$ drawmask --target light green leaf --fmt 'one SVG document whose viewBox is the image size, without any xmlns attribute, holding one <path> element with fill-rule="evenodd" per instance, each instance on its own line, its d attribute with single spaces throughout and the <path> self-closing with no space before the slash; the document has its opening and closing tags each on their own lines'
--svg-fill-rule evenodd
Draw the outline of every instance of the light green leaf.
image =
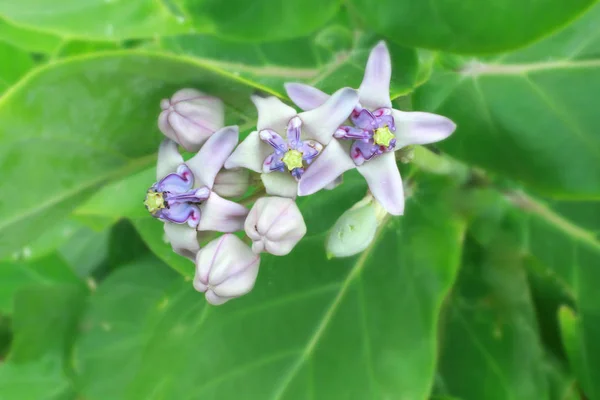
<svg viewBox="0 0 600 400">
<path fill-rule="evenodd" d="M 253 84 L 213 67 L 185 58 L 144 53 L 114 52 L 75 58 L 51 64 L 29 75 L 0 100 L 0 164 L 4 165 L 0 191 L 12 194 L 0 200 L 0 256 L 10 253 L 41 234 L 40 227 L 49 226 L 69 213 L 100 185 L 112 179 L 117 179 L 154 164 L 156 151 L 161 138 L 156 126 L 160 99 L 168 96 L 182 87 L 197 87 L 222 98 L 231 111 L 228 115 L 228 123 L 241 123 L 240 116 L 253 109 L 248 97 L 253 91 Z"/>
<path fill-rule="evenodd" d="M 454 52 L 471 53 L 488 53 L 509 50 L 532 42 L 565 25 L 593 4 L 594 0 L 576 0 L 567 2 L 560 0 L 535 0 L 528 2 L 526 6 L 519 0 L 510 0 L 479 2 L 473 1 L 460 3 L 450 0 L 435 0 L 418 2 L 407 0 L 382 0 L 375 2 L 368 0 L 351 0 L 352 8 L 358 18 L 362 18 L 370 28 L 386 36 L 400 44 L 413 47 L 422 47 Z"/>
<path fill-rule="evenodd" d="M 0 40 L 0 60 L 5 60 L 0 63 L 0 95 L 21 78 L 27 71 L 33 67 L 34 63 L 30 55 L 20 49 Z"/>
<path fill-rule="evenodd" d="M 193 290 L 190 282 L 166 280 L 155 274 L 165 272 L 146 265 L 120 270 L 99 286 L 86 320 L 92 329 L 78 341 L 76 361 L 84 394 L 88 399 L 145 399 L 151 396 L 182 399 L 239 398 L 239 388 L 243 386 L 245 398 L 297 399 L 344 397 L 367 399 L 388 398 L 426 398 L 434 379 L 438 312 L 457 272 L 464 224 L 451 214 L 448 187 L 442 181 L 424 177 L 420 182 L 422 188 L 408 201 L 406 217 L 389 219 L 370 248 L 358 257 L 326 261 L 324 249 L 325 235 L 318 233 L 305 238 L 288 257 L 263 255 L 257 284 L 252 293 L 220 307 L 208 306 L 202 296 Z M 300 207 L 319 209 L 308 201 Z M 142 307 L 131 302 L 148 301 Z"/>
<path fill-rule="evenodd" d="M 65 0 L 58 0 L 53 2 L 50 9 L 47 2 L 43 0 L 24 0 L 19 2 L 0 2 L 0 14 L 11 22 L 30 29 L 38 29 L 59 36 L 68 36 L 82 39 L 111 40 L 118 40 L 132 38 L 152 37 L 158 35 L 183 33 L 189 31 L 190 27 L 189 21 L 184 21 L 167 2 L 159 1 Z"/>
<path fill-rule="evenodd" d="M 70 267 L 62 258 L 55 254 L 34 260 L 8 261 L 0 262 L 0 311 L 9 314 L 13 312 L 13 298 L 18 291 L 28 286 L 50 285 L 64 283 L 83 286 L 81 282 Z"/>
<path fill-rule="evenodd" d="M 0 18 L 0 39 L 14 46 L 30 52 L 52 54 L 58 49 L 61 44 L 63 39 L 58 36 L 31 28 L 20 27 L 4 19 Z"/>
<path fill-rule="evenodd" d="M 63 374 L 60 361 L 57 357 L 47 357 L 45 359 L 33 362 L 16 364 L 11 362 L 6 362 L 0 365 L 0 398 L 8 400 L 74 400 L 74 394 L 70 386 L 70 382 Z"/>
<path fill-rule="evenodd" d="M 526 49 L 491 59 L 469 60 L 454 60 L 450 65 L 451 70 L 440 71 L 416 92 L 414 104 L 416 109 L 432 111 L 448 116 L 456 122 L 458 127 L 455 133 L 438 146 L 459 159 L 522 182 L 545 193 L 562 197 L 599 199 L 600 192 L 600 137 L 597 133 L 598 119 L 594 101 L 600 81 L 600 41 L 595 37 L 597 23 L 600 19 L 600 5 L 596 5 L 583 17 L 565 30 Z"/>
</svg>

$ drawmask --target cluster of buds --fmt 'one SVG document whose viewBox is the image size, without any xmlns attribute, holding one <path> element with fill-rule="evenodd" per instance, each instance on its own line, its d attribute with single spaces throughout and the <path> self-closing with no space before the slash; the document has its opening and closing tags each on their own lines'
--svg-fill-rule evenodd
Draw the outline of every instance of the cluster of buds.
<svg viewBox="0 0 600 400">
<path fill-rule="evenodd" d="M 283 257 L 291 252 L 308 230 L 296 202 L 296 197 L 310 195 L 322 189 L 333 189 L 341 183 L 343 173 L 354 168 L 367 180 L 369 191 L 364 199 L 342 215 L 330 232 L 326 245 L 329 257 L 345 257 L 363 251 L 375 237 L 379 225 L 389 215 L 401 215 L 404 211 L 404 191 L 394 152 L 411 145 L 432 143 L 448 137 L 455 129 L 454 123 L 443 116 L 421 112 L 405 112 L 393 109 L 390 98 L 391 60 L 386 44 L 380 41 L 370 54 L 360 89 L 343 88 L 330 95 L 308 85 L 293 82 L 285 85 L 289 97 L 302 113 L 275 97 L 251 96 L 258 112 L 256 128 L 239 144 L 238 126 L 224 126 L 225 107 L 220 99 L 193 89 L 183 89 L 162 102 L 158 125 L 166 137 L 159 149 L 156 182 L 147 191 L 145 205 L 152 216 L 164 222 L 165 235 L 175 252 L 196 263 L 195 289 L 205 294 L 208 303 L 218 305 L 250 292 L 258 276 L 261 252 Z M 259 174 L 264 188 L 256 190 L 263 198 L 244 197 L 250 185 L 252 171 Z M 196 155 L 185 161 L 179 147 Z M 204 243 L 214 232 L 223 233 L 220 237 Z M 245 232 L 245 240 L 233 234 L 239 231 Z M 244 204 L 249 201 L 254 203 L 249 211 Z M 232 198 L 242 198 L 242 202 L 234 202 Z"/>
</svg>

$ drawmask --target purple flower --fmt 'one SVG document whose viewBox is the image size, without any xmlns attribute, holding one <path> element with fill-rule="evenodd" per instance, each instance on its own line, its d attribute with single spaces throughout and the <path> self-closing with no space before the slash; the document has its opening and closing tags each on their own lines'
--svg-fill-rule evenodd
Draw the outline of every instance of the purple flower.
<svg viewBox="0 0 600 400">
<path fill-rule="evenodd" d="M 346 120 L 359 99 L 357 93 L 354 89 L 342 88 L 313 110 L 297 114 L 295 109 L 285 104 L 275 97 L 264 98 L 253 95 L 252 99 L 258 111 L 257 131 L 252 132 L 237 148 L 225 164 L 226 169 L 242 167 L 261 173 L 261 178 L 268 194 L 276 196 L 295 198 L 298 191 L 298 182 L 327 144 L 331 141 L 334 133 L 341 123 Z M 285 131 L 285 138 L 281 135 Z"/>
<path fill-rule="evenodd" d="M 379 42 L 370 53 L 363 80 L 359 89 L 359 103 L 348 116 L 353 125 L 340 126 L 335 133 L 335 137 L 300 180 L 298 190 L 300 196 L 312 194 L 326 186 L 349 169 L 356 168 L 365 178 L 373 195 L 391 215 L 401 215 L 404 210 L 404 198 L 402 182 L 393 152 L 408 145 L 433 143 L 445 139 L 455 130 L 455 124 L 447 118 L 439 115 L 422 112 L 405 112 L 393 109 L 389 94 L 389 88 L 391 76 L 391 61 L 388 49 L 384 42 Z M 330 96 L 311 86 L 295 83 L 286 84 L 287 95 L 302 109 L 308 110 L 321 106 Z"/>
<path fill-rule="evenodd" d="M 238 142 L 238 128 L 234 126 L 221 129 L 211 136 L 196 155 L 186 162 L 178 151 L 176 143 L 168 139 L 164 140 L 159 149 L 157 168 L 157 182 L 148 189 L 145 204 L 151 214 L 165 222 L 165 233 L 173 248 L 177 253 L 193 259 L 199 248 L 197 231 L 235 232 L 242 229 L 248 210 L 243 206 L 220 197 L 213 189 L 216 176 Z"/>
</svg>

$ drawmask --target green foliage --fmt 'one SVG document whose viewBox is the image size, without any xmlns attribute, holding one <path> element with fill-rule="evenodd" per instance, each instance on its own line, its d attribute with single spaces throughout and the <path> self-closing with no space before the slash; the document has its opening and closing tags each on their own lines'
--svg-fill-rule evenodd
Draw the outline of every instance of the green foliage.
<svg viewBox="0 0 600 400">
<path fill-rule="evenodd" d="M 600 147 L 598 101 L 600 90 L 600 6 L 591 0 L 397 1 L 338 0 L 234 1 L 199 0 L 131 1 L 116 0 L 0 1 L 0 350 L 0 400 L 284 399 L 593 400 L 600 398 L 600 295 Z M 359 87 L 370 48 L 385 39 L 392 55 L 391 96 L 397 109 L 434 112 L 451 118 L 459 127 L 451 137 L 435 146 L 415 147 L 413 163 L 400 165 L 408 198 L 404 217 L 384 216 L 373 242 L 361 255 L 328 260 L 323 243 L 336 220 L 366 194 L 366 181 L 355 171 L 346 172 L 342 186 L 296 200 L 307 225 L 307 234 L 289 256 L 262 255 L 258 281 L 252 293 L 216 308 L 193 289 L 194 263 L 174 253 L 165 241 L 162 224 L 148 215 L 142 204 L 145 191 L 154 181 L 157 149 L 162 137 L 156 125 L 160 101 L 182 87 L 192 87 L 224 99 L 227 123 L 239 125 L 242 138 L 256 127 L 256 112 L 248 96 L 257 93 L 285 98 L 284 82 L 310 83 L 329 93 L 343 86 Z M 240 201 L 249 206 L 255 197 L 255 187 Z"/>
</svg>

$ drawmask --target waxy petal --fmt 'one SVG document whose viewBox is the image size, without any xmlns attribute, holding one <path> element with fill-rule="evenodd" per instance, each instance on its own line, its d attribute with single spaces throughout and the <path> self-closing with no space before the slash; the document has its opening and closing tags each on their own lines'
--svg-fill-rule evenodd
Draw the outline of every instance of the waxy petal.
<svg viewBox="0 0 600 400">
<path fill-rule="evenodd" d="M 192 171 L 196 180 L 195 187 L 200 187 L 204 186 L 212 188 L 216 175 L 222 168 L 228 158 L 231 154 L 238 142 L 239 135 L 237 126 L 229 126 L 221 129 L 213 134 L 205 143 L 197 154 L 186 163 Z"/>
<path fill-rule="evenodd" d="M 196 205 L 188 203 L 176 203 L 169 206 L 171 207 L 160 210 L 160 218 L 177 224 L 183 224 L 187 222 L 187 225 L 192 228 L 196 228 L 200 220 L 201 214 L 200 210 Z"/>
<path fill-rule="evenodd" d="M 164 139 L 161 143 L 158 150 L 157 171 L 157 181 L 158 181 L 170 174 L 175 172 L 180 165 L 184 162 L 183 158 L 179 152 L 177 143 L 169 139 Z"/>
<path fill-rule="evenodd" d="M 257 130 L 270 129 L 280 132 L 284 132 L 287 126 L 289 120 L 297 114 L 296 110 L 284 103 L 276 97 L 272 96 L 266 98 L 255 95 L 252 95 L 251 99 L 256 107 L 258 112 Z"/>
<path fill-rule="evenodd" d="M 389 91 L 391 76 L 391 60 L 389 52 L 385 42 L 381 41 L 372 50 L 368 59 L 363 80 L 359 88 L 359 97 L 361 105 L 372 110 L 383 107 L 391 108 L 390 94 Z"/>
<path fill-rule="evenodd" d="M 318 89 L 312 86 L 300 83 L 286 83 L 284 86 L 289 98 L 300 108 L 305 111 L 315 109 L 325 103 L 330 96 Z"/>
<path fill-rule="evenodd" d="M 227 160 L 225 163 L 225 168 L 227 169 L 240 168 L 238 167 L 246 168 L 258 173 L 262 172 L 264 159 L 273 152 L 272 148 L 261 140 L 257 131 L 254 131 L 243 141 L 239 145 Z"/>
<path fill-rule="evenodd" d="M 323 146 L 319 143 L 315 141 L 310 140 L 306 140 L 297 148 L 302 154 L 303 159 L 307 164 L 311 164 L 314 159 L 322 152 Z"/>
<path fill-rule="evenodd" d="M 368 109 L 363 109 L 359 111 L 354 110 L 351 115 L 350 118 L 353 124 L 358 128 L 371 131 L 379 126 L 375 117 Z"/>
<path fill-rule="evenodd" d="M 393 115 L 396 126 L 396 143 L 395 148 L 396 150 L 409 145 L 420 145 L 432 143 L 440 141 L 446 138 L 452 134 L 456 128 L 455 123 L 449 119 L 443 116 L 431 113 L 421 112 L 405 112 L 397 110 L 393 110 Z"/>
<path fill-rule="evenodd" d="M 332 138 L 334 133 L 343 122 L 347 120 L 358 101 L 358 95 L 356 90 L 349 88 L 342 88 L 336 92 L 321 106 L 313 110 L 304 112 L 299 115 L 303 123 L 303 134 L 306 138 L 315 140 L 324 145 L 328 144 Z"/>
<path fill-rule="evenodd" d="M 263 165 L 263 172 L 266 173 L 275 172 L 273 171 L 285 172 L 285 165 L 282 160 L 284 153 L 273 153 L 265 158 Z"/>
<path fill-rule="evenodd" d="M 190 227 L 186 224 L 177 224 L 169 222 L 164 223 L 164 229 L 167 240 L 170 242 L 171 246 L 176 253 L 180 255 L 188 258 L 194 262 L 197 253 L 200 249 L 198 238 L 198 233 L 195 229 Z"/>
<path fill-rule="evenodd" d="M 294 116 L 289 122 L 287 128 L 287 141 L 292 149 L 296 149 L 300 140 L 302 121 L 298 116 Z"/>
<path fill-rule="evenodd" d="M 244 220 L 249 211 L 245 207 L 232 201 L 227 200 L 212 192 L 210 196 L 205 202 L 200 205 L 200 209 L 202 213 L 202 217 L 197 227 L 198 231 L 234 232 L 243 229 Z"/>
<path fill-rule="evenodd" d="M 354 140 L 369 140 L 372 136 L 372 132 L 368 130 L 363 129 L 350 126 L 340 126 L 334 134 L 335 139 Z"/>
<path fill-rule="evenodd" d="M 270 129 L 266 129 L 259 131 L 259 136 L 262 141 L 268 144 L 272 147 L 274 151 L 279 152 L 284 152 L 288 150 L 288 146 L 286 141 L 276 132 Z"/>
<path fill-rule="evenodd" d="M 376 157 L 360 166 L 357 167 L 359 173 L 364 176 L 374 197 L 383 207 L 387 212 L 393 215 L 402 215 L 404 211 L 404 195 L 402 181 L 396 162 L 395 156 L 393 152 L 389 152 Z"/>
<path fill-rule="evenodd" d="M 156 184 L 156 189 L 162 192 L 185 193 L 193 187 L 194 183 L 194 177 L 192 171 L 184 164 L 180 164 L 175 173 L 172 173 L 166 176 L 162 179 Z"/>
<path fill-rule="evenodd" d="M 335 180 L 346 171 L 355 167 L 354 163 L 348 154 L 349 143 L 343 144 L 337 140 L 332 140 L 329 144 L 316 159 L 306 170 L 298 184 L 298 196 L 304 196 L 312 194 L 322 189 Z"/>
<path fill-rule="evenodd" d="M 362 165 L 366 161 L 371 160 L 375 156 L 381 153 L 380 147 L 370 142 L 355 141 L 352 145 L 350 151 L 350 155 L 356 165 Z"/>
<path fill-rule="evenodd" d="M 265 187 L 267 194 L 271 195 L 291 198 L 295 198 L 297 194 L 298 183 L 288 172 L 273 172 L 266 174 L 261 174 L 261 179 Z"/>
</svg>

